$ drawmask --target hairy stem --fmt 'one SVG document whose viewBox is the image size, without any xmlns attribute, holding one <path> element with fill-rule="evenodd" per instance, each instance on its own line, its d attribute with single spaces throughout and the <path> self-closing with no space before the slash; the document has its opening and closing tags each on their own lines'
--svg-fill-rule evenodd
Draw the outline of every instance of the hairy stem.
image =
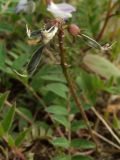
<svg viewBox="0 0 120 160">
<path fill-rule="evenodd" d="M 71 93 L 71 94 L 73 97 L 77 107 L 78 107 L 79 110 L 88 128 L 90 134 L 96 145 L 97 148 L 97 143 L 95 138 L 92 132 L 92 129 L 91 129 L 89 121 L 84 111 L 84 110 L 83 106 L 82 106 L 78 96 L 77 97 L 76 90 L 74 88 L 71 77 L 70 76 L 68 72 L 66 67 L 66 63 L 64 49 L 64 43 L 63 45 L 64 39 L 64 32 L 62 28 L 62 26 L 59 30 L 58 36 L 59 42 L 59 46 L 61 61 L 61 65 L 63 72 L 64 75 L 67 81 L 69 89 Z"/>
</svg>

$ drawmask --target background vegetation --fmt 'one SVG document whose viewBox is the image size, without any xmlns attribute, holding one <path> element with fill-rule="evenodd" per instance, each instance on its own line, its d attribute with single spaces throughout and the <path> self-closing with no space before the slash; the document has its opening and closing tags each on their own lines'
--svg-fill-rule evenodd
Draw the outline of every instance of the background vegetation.
<svg viewBox="0 0 120 160">
<path fill-rule="evenodd" d="M 120 103 L 120 58 L 119 54 L 120 50 L 120 29 L 119 24 L 120 4 L 120 0 L 82 0 L 66 1 L 76 6 L 76 11 L 71 19 L 64 24 L 64 41 L 62 47 L 60 41 L 63 41 L 60 31 L 58 36 L 56 35 L 49 45 L 45 48 L 40 65 L 34 75 L 30 78 L 19 75 L 25 73 L 26 65 L 34 51 L 39 45 L 33 45 L 28 39 L 26 35 L 26 23 L 32 29 L 40 29 L 46 20 L 54 18 L 46 9 L 46 4 L 44 0 L 36 1 L 37 7 L 33 14 L 28 14 L 24 13 L 16 14 L 14 11 L 19 0 L 0 0 L 0 160 L 24 159 L 33 160 L 52 160 L 84 160 L 103 159 L 110 160 L 119 158 L 120 154 Z M 75 24 L 80 27 L 81 33 L 89 36 L 88 38 L 76 36 L 76 37 L 71 36 L 67 29 L 70 24 Z M 107 50 L 96 49 L 96 41 L 105 48 L 107 46 Z M 54 2 L 62 2 L 57 0 Z"/>
</svg>

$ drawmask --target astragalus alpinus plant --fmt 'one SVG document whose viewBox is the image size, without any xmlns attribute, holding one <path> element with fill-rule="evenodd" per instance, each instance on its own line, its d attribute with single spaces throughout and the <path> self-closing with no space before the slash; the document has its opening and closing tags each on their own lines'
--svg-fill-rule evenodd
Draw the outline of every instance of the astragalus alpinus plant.
<svg viewBox="0 0 120 160">
<path fill-rule="evenodd" d="M 90 160 L 94 159 L 105 160 L 112 159 L 110 160 L 119 159 L 120 144 L 119 127 L 119 99 L 120 87 L 119 53 L 120 47 L 119 43 L 120 39 L 119 24 L 119 0 L 91 0 L 71 0 L 67 1 L 55 0 L 20 0 L 16 1 L 6 0 L 1 0 L 0 3 L 0 90 L 0 159 L 4 160 L 15 159 L 26 160 L 24 159 L 33 160 L 39 159 L 50 160 Z"/>
</svg>

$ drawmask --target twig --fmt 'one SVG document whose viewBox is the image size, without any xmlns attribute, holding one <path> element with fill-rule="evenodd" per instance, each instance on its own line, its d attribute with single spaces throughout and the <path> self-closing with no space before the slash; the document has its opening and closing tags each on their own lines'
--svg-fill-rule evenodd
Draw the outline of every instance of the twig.
<svg viewBox="0 0 120 160">
<path fill-rule="evenodd" d="M 118 2 L 115 3 L 111 6 L 112 1 L 110 0 L 108 5 L 108 9 L 104 23 L 102 28 L 96 39 L 96 40 L 100 40 L 104 33 L 110 18 L 112 17 L 110 17 L 111 13 L 118 4 Z"/>
<path fill-rule="evenodd" d="M 15 112 L 25 120 L 32 125 L 33 123 L 34 122 L 30 119 L 23 113 L 17 108 L 15 108 Z M 12 104 L 7 101 L 5 103 L 8 107 L 12 107 Z"/>
<path fill-rule="evenodd" d="M 90 126 L 89 121 L 84 111 L 84 110 L 83 106 L 82 106 L 78 96 L 77 95 L 75 90 L 70 76 L 68 72 L 65 64 L 66 64 L 65 56 L 64 51 L 63 40 L 64 42 L 63 38 L 64 40 L 64 32 L 62 28 L 62 25 L 61 28 L 59 30 L 58 36 L 59 42 L 59 46 L 61 61 L 61 65 L 63 72 L 64 75 L 67 81 L 69 89 L 70 89 L 71 94 L 73 97 L 76 104 L 76 105 L 80 111 L 81 114 L 88 128 L 90 134 L 96 145 L 97 148 L 97 143 L 95 138 L 92 132 L 92 130 Z"/>
<path fill-rule="evenodd" d="M 104 119 L 97 111 L 93 106 L 92 108 L 91 108 L 94 113 L 99 119 L 106 127 L 111 134 L 118 143 L 120 144 L 120 140 L 117 136 L 113 131 L 111 128 Z"/>
<path fill-rule="evenodd" d="M 92 133 L 93 131 L 93 134 L 102 140 L 106 142 L 116 148 L 120 150 L 120 146 L 119 146 L 106 138 L 101 135 L 95 131 L 93 129 Z"/>
<path fill-rule="evenodd" d="M 108 23 L 111 18 L 112 12 L 118 4 L 118 2 L 114 3 L 111 7 L 111 0 L 110 0 L 108 5 L 108 9 L 104 22 L 102 27 L 97 37 L 96 38 L 97 41 L 99 41 L 102 37 L 104 33 Z M 87 47 L 83 49 L 83 52 L 87 52 L 90 48 L 91 50 L 91 47 Z"/>
</svg>

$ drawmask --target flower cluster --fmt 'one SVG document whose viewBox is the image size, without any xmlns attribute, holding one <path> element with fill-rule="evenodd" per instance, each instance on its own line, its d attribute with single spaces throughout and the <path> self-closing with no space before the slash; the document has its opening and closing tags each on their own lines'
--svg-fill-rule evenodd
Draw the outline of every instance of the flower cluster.
<svg viewBox="0 0 120 160">
<path fill-rule="evenodd" d="M 67 19 L 72 17 L 72 12 L 75 12 L 76 10 L 76 8 L 71 5 L 67 3 L 59 3 L 57 4 L 52 1 L 54 0 L 46 0 L 47 8 L 46 7 L 47 11 L 51 12 L 51 14 L 55 17 L 61 18 L 65 20 L 67 20 Z M 32 13 L 35 11 L 36 6 L 34 1 L 32 0 L 20 0 L 15 9 L 16 14 L 17 13 L 22 12 L 29 13 L 27 14 Z"/>
</svg>

